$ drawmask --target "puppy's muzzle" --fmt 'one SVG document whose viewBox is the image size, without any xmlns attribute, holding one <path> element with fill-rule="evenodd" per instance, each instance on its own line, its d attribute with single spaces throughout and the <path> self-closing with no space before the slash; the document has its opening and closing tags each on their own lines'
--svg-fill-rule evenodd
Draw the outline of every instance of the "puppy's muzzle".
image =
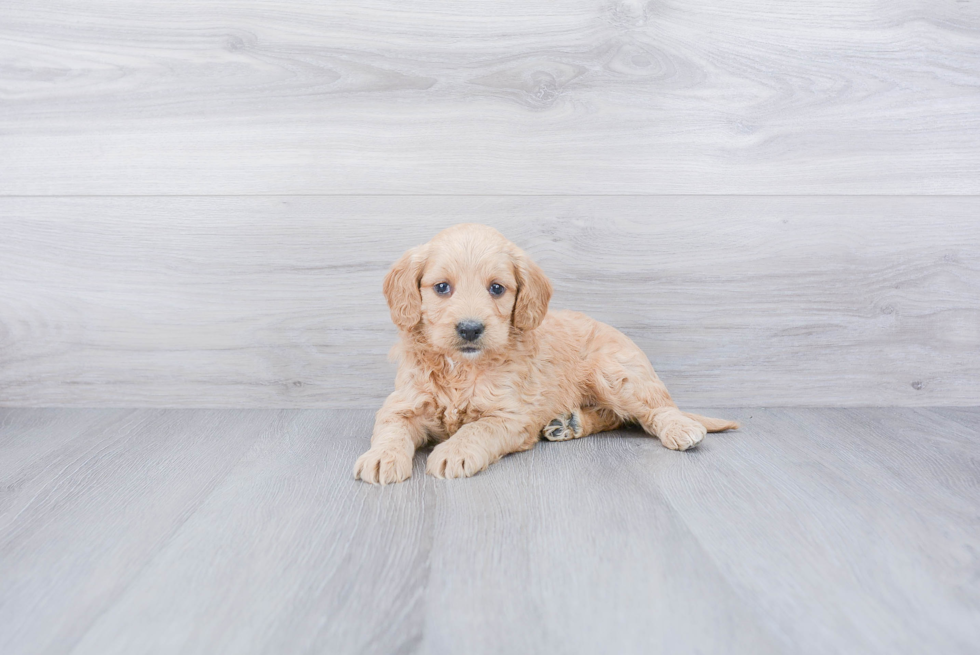
<svg viewBox="0 0 980 655">
<path fill-rule="evenodd" d="M 484 324 L 480 321 L 464 320 L 456 324 L 456 330 L 459 336 L 466 342 L 472 343 L 478 340 L 484 332 L 485 328 Z"/>
</svg>

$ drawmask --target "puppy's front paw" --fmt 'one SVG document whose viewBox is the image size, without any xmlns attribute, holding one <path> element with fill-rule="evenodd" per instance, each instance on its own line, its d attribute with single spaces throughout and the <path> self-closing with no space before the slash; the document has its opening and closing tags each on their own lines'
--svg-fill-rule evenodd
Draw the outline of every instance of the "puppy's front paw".
<svg viewBox="0 0 980 655">
<path fill-rule="evenodd" d="M 440 444 L 433 449 L 428 458 L 426 467 L 427 473 L 438 478 L 453 478 L 470 477 L 486 468 L 491 463 L 484 449 L 473 443 L 460 439 L 456 440 L 451 439 Z"/>
<path fill-rule="evenodd" d="M 565 413 L 551 421 L 542 431 L 542 437 L 547 440 L 552 441 L 563 441 L 577 438 L 582 436 L 582 430 L 581 419 L 577 411 Z"/>
<path fill-rule="evenodd" d="M 707 433 L 706 428 L 698 422 L 686 417 L 680 416 L 669 421 L 660 431 L 659 438 L 665 447 L 676 450 L 686 450 L 695 446 L 703 440 Z"/>
<path fill-rule="evenodd" d="M 382 446 L 372 448 L 357 459 L 354 469 L 354 478 L 373 484 L 383 484 L 401 482 L 412 476 L 412 458 L 403 451 Z"/>
</svg>

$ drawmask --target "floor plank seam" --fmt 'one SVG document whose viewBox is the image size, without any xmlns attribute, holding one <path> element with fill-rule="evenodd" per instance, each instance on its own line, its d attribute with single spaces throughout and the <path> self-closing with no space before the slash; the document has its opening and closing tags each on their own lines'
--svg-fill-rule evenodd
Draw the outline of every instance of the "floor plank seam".
<svg viewBox="0 0 980 655">
<path fill-rule="evenodd" d="M 420 574 L 420 584 L 415 595 L 416 601 L 420 605 L 418 610 L 420 617 L 418 634 L 408 638 L 403 646 L 396 651 L 406 655 L 423 653 L 426 649 L 426 639 L 430 622 L 428 596 L 430 589 L 430 584 L 435 532 L 435 510 L 438 500 L 433 480 L 424 473 L 424 458 L 420 472 L 422 476 L 423 520 L 421 531 L 420 547 L 425 553 Z"/>
<path fill-rule="evenodd" d="M 700 558 L 705 562 L 709 562 L 720 580 L 722 580 L 734 596 L 744 601 L 744 605 L 756 619 L 756 627 L 767 635 L 779 646 L 785 648 L 785 652 L 792 652 L 794 644 L 792 636 L 773 629 L 771 622 L 764 620 L 765 616 L 760 614 L 761 607 L 754 601 L 753 594 L 734 581 L 725 573 L 723 564 L 713 557 L 700 538 L 673 502 L 670 497 L 661 487 L 658 482 L 655 474 L 646 479 L 638 475 L 634 469 L 626 467 L 625 471 L 635 480 L 637 488 L 645 487 L 655 490 L 677 524 L 682 525 L 689 536 L 698 546 Z M 627 450 L 635 452 L 637 447 L 630 445 Z M 630 436 L 630 432 L 623 435 Z"/>
<path fill-rule="evenodd" d="M 232 464 L 227 467 L 225 474 L 215 479 L 198 498 L 192 507 L 187 509 L 179 516 L 171 530 L 160 540 L 153 555 L 145 560 L 113 596 L 112 600 L 105 603 L 86 628 L 78 634 L 77 638 L 67 651 L 69 653 L 75 652 L 77 648 L 108 613 L 113 610 L 128 592 L 132 588 L 140 581 L 146 572 L 162 555 L 187 524 L 232 474 L 243 460 L 247 457 L 257 441 L 262 437 L 261 432 L 256 432 L 249 447 L 242 450 L 241 454 Z"/>
</svg>

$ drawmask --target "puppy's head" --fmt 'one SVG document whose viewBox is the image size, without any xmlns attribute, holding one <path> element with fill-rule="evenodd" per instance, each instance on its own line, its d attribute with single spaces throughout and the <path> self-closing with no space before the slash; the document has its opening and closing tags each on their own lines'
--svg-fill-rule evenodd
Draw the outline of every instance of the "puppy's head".
<svg viewBox="0 0 980 655">
<path fill-rule="evenodd" d="M 464 224 L 444 230 L 428 243 L 408 251 L 394 265 L 384 280 L 384 292 L 390 308 L 393 322 L 403 331 L 420 330 L 430 346 L 446 355 L 460 355 L 470 360 L 506 348 L 516 331 L 524 331 L 536 329 L 545 316 L 552 289 L 543 271 L 518 248 L 493 229 L 482 225 Z"/>
</svg>

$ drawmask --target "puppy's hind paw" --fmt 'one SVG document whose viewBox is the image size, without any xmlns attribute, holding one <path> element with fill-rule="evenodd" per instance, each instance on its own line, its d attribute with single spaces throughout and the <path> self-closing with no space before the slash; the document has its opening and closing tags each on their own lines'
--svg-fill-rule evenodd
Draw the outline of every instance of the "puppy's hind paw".
<svg viewBox="0 0 980 655">
<path fill-rule="evenodd" d="M 681 417 L 666 424 L 658 435 L 663 445 L 674 450 L 687 450 L 695 446 L 703 440 L 707 432 L 706 428 L 698 422 L 685 417 Z"/>
<path fill-rule="evenodd" d="M 578 411 L 573 411 L 562 415 L 554 419 L 545 426 L 542 431 L 542 437 L 549 441 L 562 441 L 569 440 L 583 436 L 582 423 Z"/>
</svg>

